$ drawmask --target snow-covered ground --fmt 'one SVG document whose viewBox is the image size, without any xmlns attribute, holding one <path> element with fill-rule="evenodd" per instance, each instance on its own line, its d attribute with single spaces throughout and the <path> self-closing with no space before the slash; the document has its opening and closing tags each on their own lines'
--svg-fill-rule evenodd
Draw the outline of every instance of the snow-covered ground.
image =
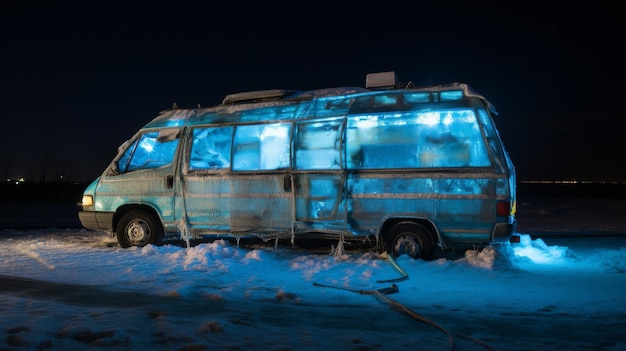
<svg viewBox="0 0 626 351">
<path fill-rule="evenodd" d="M 519 202 L 521 244 L 488 247 L 483 250 L 441 254 L 430 262 L 401 257 L 393 261 L 376 253 L 347 246 L 342 254 L 330 255 L 330 248 L 306 248 L 272 244 L 237 246 L 232 242 L 219 241 L 190 247 L 173 245 L 120 249 L 112 235 L 102 232 L 60 227 L 0 229 L 0 350 L 83 350 L 95 348 L 110 350 L 150 349 L 155 350 L 315 350 L 626 350 L 626 220 L 623 216 L 626 200 L 530 198 Z"/>
</svg>

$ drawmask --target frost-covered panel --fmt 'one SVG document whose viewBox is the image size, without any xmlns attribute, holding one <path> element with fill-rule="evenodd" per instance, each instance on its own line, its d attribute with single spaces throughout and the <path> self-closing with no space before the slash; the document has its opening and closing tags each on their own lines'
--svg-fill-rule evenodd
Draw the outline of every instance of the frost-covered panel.
<svg viewBox="0 0 626 351">
<path fill-rule="evenodd" d="M 303 221 L 319 220 L 324 219 L 338 221 L 343 221 L 345 218 L 345 213 L 338 212 L 338 208 L 339 202 L 342 197 L 343 187 L 343 179 L 340 175 L 334 174 L 304 174 L 299 176 L 296 191 L 296 219 Z M 338 222 L 333 222 L 334 225 L 338 225 Z"/>
<path fill-rule="evenodd" d="M 225 168 L 230 168 L 231 160 L 231 155 L 232 135 L 234 127 L 228 126 L 229 127 L 203 128 L 197 128 L 193 130 L 192 137 L 192 143 L 190 153 L 189 170 L 217 170 Z"/>
<path fill-rule="evenodd" d="M 341 120 L 327 120 L 302 123 L 298 125 L 296 144 L 295 169 L 308 170 L 331 169 L 339 169 L 341 160 L 340 156 L 341 146 Z"/>
<path fill-rule="evenodd" d="M 195 231 L 228 231 L 230 224 L 230 205 L 231 181 L 226 177 L 201 175 L 203 176 L 187 176 L 185 183 L 185 207 L 187 220 L 191 229 Z"/>
<path fill-rule="evenodd" d="M 292 103 L 286 106 L 284 103 L 277 103 L 273 105 L 256 109 L 252 109 L 241 112 L 241 121 L 271 121 L 280 120 L 293 119 L 295 112 L 297 108 L 297 105 Z"/>
<path fill-rule="evenodd" d="M 358 169 L 404 168 L 488 167 L 492 164 L 475 114 L 473 109 L 447 109 L 397 113 L 381 113 L 354 115 L 348 118 L 346 140 L 347 167 Z"/>
<path fill-rule="evenodd" d="M 180 109 L 175 109 L 173 110 L 165 111 L 144 126 L 144 128 L 151 128 L 180 127 L 186 124 L 189 118 L 193 117 L 195 113 L 194 110 Z"/>
<path fill-rule="evenodd" d="M 252 172 L 241 174 L 236 174 L 230 177 L 231 183 L 231 190 L 229 194 L 231 214 L 230 219 L 231 230 L 236 232 L 253 230 L 264 231 L 279 231 L 287 233 L 290 231 L 293 215 L 293 193 L 285 188 L 285 175 L 280 173 L 268 174 L 256 174 Z"/>
<path fill-rule="evenodd" d="M 388 93 L 384 93 L 372 94 L 356 97 L 350 109 L 350 113 L 355 114 L 389 111 L 400 111 L 408 109 L 408 107 L 404 102 L 402 95 L 396 92 L 392 92 Z"/>
<path fill-rule="evenodd" d="M 353 99 L 349 97 L 331 97 L 320 99 L 315 100 L 309 105 L 313 108 L 310 113 L 311 116 L 320 117 L 335 116 L 342 115 L 346 115 L 348 112 Z"/>
<path fill-rule="evenodd" d="M 272 170 L 288 168 L 290 165 L 290 148 L 291 124 L 283 123 L 276 123 L 272 124 L 252 125 L 238 126 L 235 131 L 233 161 L 233 170 L 237 171 L 258 170 Z"/>
<path fill-rule="evenodd" d="M 148 132 L 143 134 L 133 143 L 124 152 L 118 161 L 118 168 L 121 173 L 141 169 L 158 168 L 172 163 L 179 141 L 180 129 L 169 129 L 167 130 Z"/>
<path fill-rule="evenodd" d="M 434 182 L 435 192 L 439 194 L 462 195 L 488 195 L 492 196 L 495 195 L 494 179 L 466 178 L 439 178 Z"/>
<path fill-rule="evenodd" d="M 377 228 L 384 219 L 391 216 L 406 217 L 429 217 L 433 212 L 433 205 L 437 196 L 434 192 L 434 181 L 430 178 L 402 177 L 391 172 L 372 172 L 373 173 L 350 174 L 347 181 L 351 198 L 350 222 L 359 230 Z"/>
</svg>

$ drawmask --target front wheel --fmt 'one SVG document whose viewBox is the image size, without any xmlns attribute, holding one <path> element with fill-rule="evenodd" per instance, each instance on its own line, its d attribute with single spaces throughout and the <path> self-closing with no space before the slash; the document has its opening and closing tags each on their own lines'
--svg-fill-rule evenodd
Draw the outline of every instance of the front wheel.
<svg viewBox="0 0 626 351">
<path fill-rule="evenodd" d="M 160 223 L 155 217 L 154 215 L 142 210 L 133 210 L 122 216 L 118 224 L 116 232 L 117 241 L 121 247 L 126 248 L 132 246 L 144 247 L 148 244 L 159 244 L 164 232 Z"/>
<path fill-rule="evenodd" d="M 432 260 L 434 253 L 434 243 L 430 234 L 425 228 L 418 224 L 410 222 L 403 222 L 393 225 L 385 238 L 385 250 L 396 258 L 405 254 L 414 259 Z"/>
</svg>

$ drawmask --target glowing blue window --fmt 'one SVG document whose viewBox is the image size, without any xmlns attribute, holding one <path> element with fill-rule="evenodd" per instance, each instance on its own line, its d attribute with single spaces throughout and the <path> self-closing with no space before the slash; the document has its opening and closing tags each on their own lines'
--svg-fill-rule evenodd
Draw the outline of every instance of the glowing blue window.
<svg viewBox="0 0 626 351">
<path fill-rule="evenodd" d="M 225 168 L 230 168 L 232 139 L 233 127 L 222 127 L 218 128 L 198 128 L 193 131 L 189 165 L 189 170 L 217 170 Z"/>
<path fill-rule="evenodd" d="M 285 124 L 276 123 L 274 124 L 250 125 L 238 126 L 235 130 L 233 160 L 233 170 L 240 171 L 263 170 L 272 170 L 290 168 L 290 146 L 291 124 Z"/>
<path fill-rule="evenodd" d="M 411 168 L 481 167 L 490 166 L 490 158 L 474 110 L 470 109 L 451 109 L 447 110 L 418 111 L 405 113 L 387 114 L 355 115 L 348 118 L 346 137 L 346 156 L 347 167 L 355 169 Z"/>
<path fill-rule="evenodd" d="M 341 129 L 341 120 L 331 120 L 329 121 L 319 121 L 311 123 L 303 123 L 298 126 L 296 145 L 295 166 L 298 169 L 314 170 L 315 169 L 340 169 Z"/>
<path fill-rule="evenodd" d="M 378 96 L 374 96 L 374 104 L 375 106 L 382 105 L 394 105 L 398 103 L 398 95 L 376 95 Z"/>
<path fill-rule="evenodd" d="M 463 96 L 463 91 L 459 90 L 454 90 L 456 91 L 448 91 L 440 92 L 440 100 L 443 101 L 458 100 L 462 98 Z"/>
<path fill-rule="evenodd" d="M 407 103 L 422 103 L 430 101 L 430 93 L 424 92 L 412 92 L 410 93 L 406 93 L 404 94 L 404 98 Z"/>
<path fill-rule="evenodd" d="M 121 173 L 142 169 L 147 169 L 163 167 L 172 163 L 177 146 L 178 146 L 180 129 L 169 129 L 158 132 L 149 132 L 142 135 L 132 144 L 125 151 L 118 161 L 118 168 Z"/>
</svg>

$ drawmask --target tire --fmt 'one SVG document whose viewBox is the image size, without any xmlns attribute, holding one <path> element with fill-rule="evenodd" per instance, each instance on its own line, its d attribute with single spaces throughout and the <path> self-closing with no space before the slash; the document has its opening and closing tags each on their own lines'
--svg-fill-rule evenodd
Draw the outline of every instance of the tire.
<svg viewBox="0 0 626 351">
<path fill-rule="evenodd" d="M 416 223 L 410 222 L 402 222 L 392 226 L 385 238 L 385 248 L 387 252 L 395 257 L 398 257 L 405 254 L 414 259 L 432 260 L 434 253 L 434 241 L 428 231 L 422 226 Z"/>
<path fill-rule="evenodd" d="M 164 232 L 160 222 L 155 217 L 155 216 L 143 210 L 133 210 L 122 216 L 117 226 L 116 235 L 119 245 L 123 248 L 127 248 L 133 246 L 142 247 L 151 244 L 156 245 L 160 243 Z"/>
</svg>

